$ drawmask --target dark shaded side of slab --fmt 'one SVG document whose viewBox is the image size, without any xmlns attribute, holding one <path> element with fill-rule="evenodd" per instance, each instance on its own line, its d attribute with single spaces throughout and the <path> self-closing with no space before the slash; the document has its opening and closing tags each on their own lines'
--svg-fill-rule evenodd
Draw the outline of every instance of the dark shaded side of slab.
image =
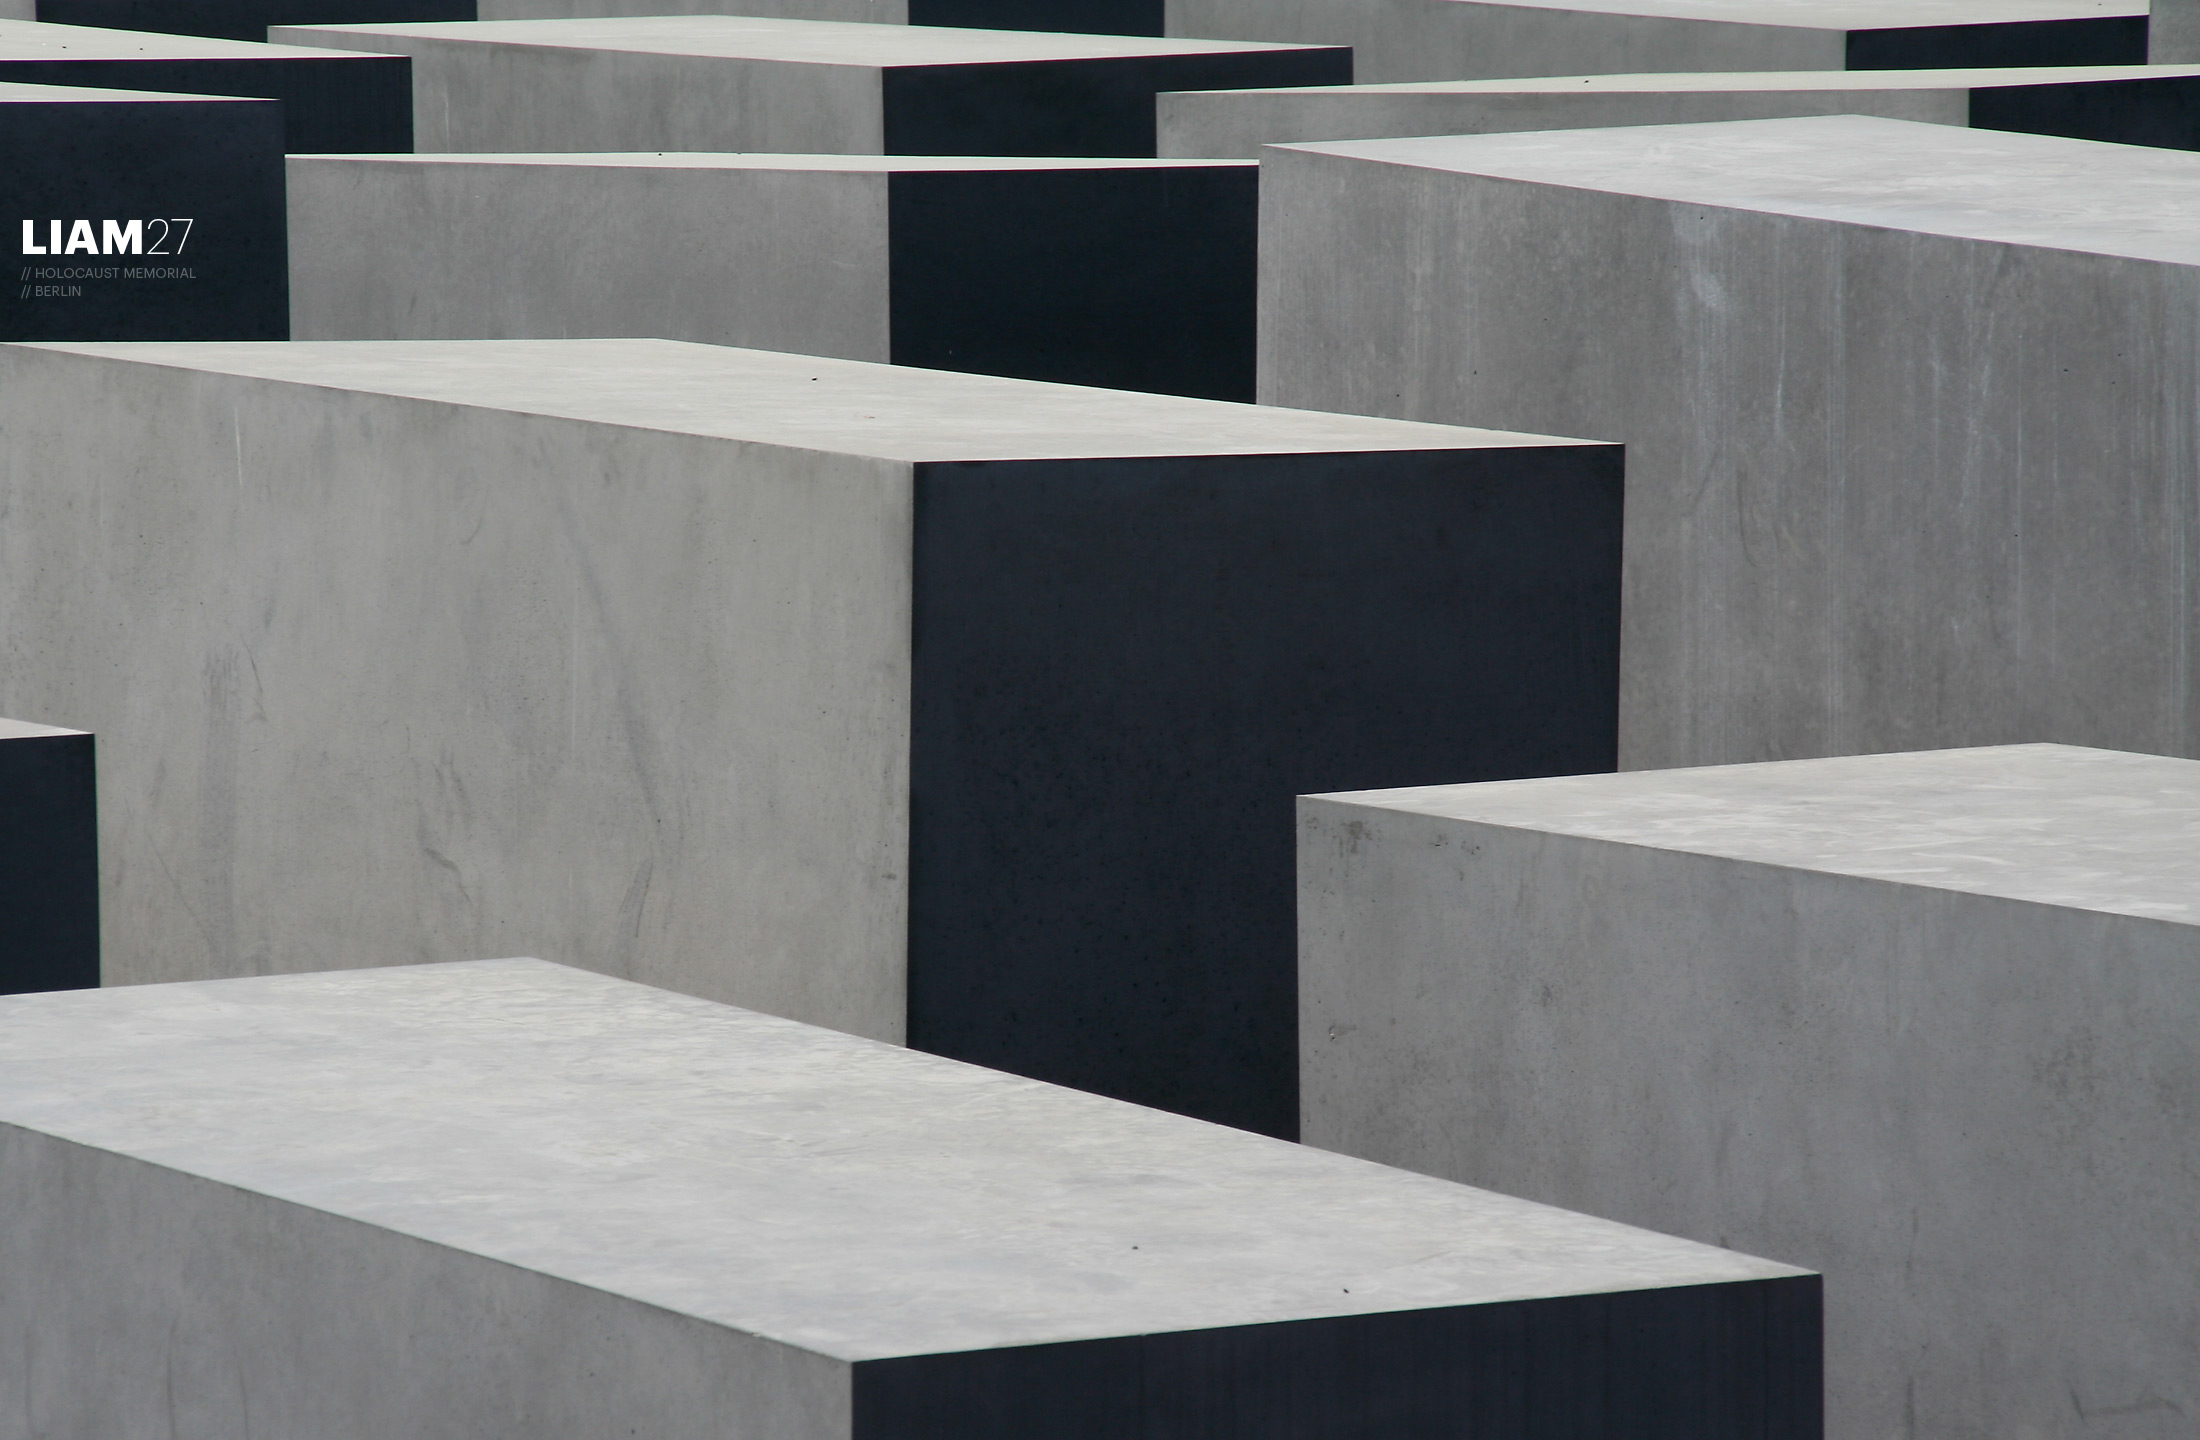
<svg viewBox="0 0 2200 1440">
<path fill-rule="evenodd" d="M 1812 1276 L 1570 1297 L 859 1363 L 854 1369 L 855 1440 L 1386 1440 L 1814 1440 L 1822 1435 L 1821 1282 Z"/>
<path fill-rule="evenodd" d="M 898 172 L 889 177 L 891 360 L 897 364 L 1246 402 L 1254 399 L 1256 354 L 1258 171 L 1254 167 Z"/>
<path fill-rule="evenodd" d="M 2169 77 L 2042 85 L 1977 87 L 1970 91 L 1969 122 L 1972 127 L 2200 151 L 2200 76 Z"/>
<path fill-rule="evenodd" d="M 908 23 L 923 25 L 1147 36 L 1164 35 L 1165 7 L 1163 0 L 909 0 Z"/>
<path fill-rule="evenodd" d="M 283 103 L 284 149 L 294 153 L 365 152 L 411 152 L 413 145 L 410 57 L 361 55 L 358 59 L 308 56 L 283 59 L 278 52 L 265 59 L 0 59 L 0 81 L 277 99 Z"/>
<path fill-rule="evenodd" d="M 0 739 L 0 994 L 97 987 L 100 981 L 95 765 L 93 735 L 67 734 Z"/>
<path fill-rule="evenodd" d="M 268 100 L 0 104 L 0 153 L 12 154 L 0 277 L 0 340 L 91 341 L 188 340 L 280 340 L 288 338 L 287 241 L 281 106 Z M 100 238 L 105 220 L 166 221 L 142 226 L 146 254 L 21 255 L 20 224 L 29 219 L 41 232 L 56 218 L 66 234 L 81 217 Z M 178 238 L 177 218 L 193 222 Z"/>
<path fill-rule="evenodd" d="M 883 70 L 884 153 L 906 155 L 966 155 L 1154 157 L 1158 145 L 1154 96 L 1162 91 L 1342 84 L 1351 83 L 1350 47 L 961 65 L 897 66 Z"/>
<path fill-rule="evenodd" d="M 2148 18 L 2142 15 L 1959 25 L 1853 30 L 1847 36 L 1846 68 L 1856 70 L 2045 66 L 2130 65 L 2147 64 Z"/>
<path fill-rule="evenodd" d="M 269 26 L 471 21 L 478 19 L 477 0 L 38 0 L 36 15 L 40 21 L 265 42 Z"/>
<path fill-rule="evenodd" d="M 1322 791 L 1614 770 L 1616 761 L 1621 462 L 1614 447 L 1559 447 L 1462 451 L 919 465 L 915 481 L 908 1043 L 935 1053 L 1288 1138 L 1297 1134 L 1294 796 Z"/>
</svg>

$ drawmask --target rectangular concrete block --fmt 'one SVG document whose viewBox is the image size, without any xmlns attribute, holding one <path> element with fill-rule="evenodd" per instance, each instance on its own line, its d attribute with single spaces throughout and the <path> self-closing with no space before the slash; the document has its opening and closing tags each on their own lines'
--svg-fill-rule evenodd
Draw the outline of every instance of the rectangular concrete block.
<svg viewBox="0 0 2200 1440">
<path fill-rule="evenodd" d="M 281 111 L 276 102 L 0 82 L 0 154 L 7 155 L 7 188 L 0 200 L 0 253 L 9 257 L 0 292 L 0 340 L 280 340 L 289 334 Z"/>
<path fill-rule="evenodd" d="M 68 25 L 0 20 L 0 83 L 98 87 L 198 95 L 264 97 L 282 101 L 282 148 L 292 151 L 409 151 L 412 147 L 411 63 L 402 57 L 364 56 L 355 52 Z"/>
<path fill-rule="evenodd" d="M 475 0 L 22 0 L 26 10 L 36 9 L 21 16 L 47 22 L 264 42 L 270 26 L 328 24 L 471 21 L 477 18 Z"/>
<path fill-rule="evenodd" d="M 39 1433 L 225 1440 L 251 1432 L 339 1440 L 454 1434 L 482 1440 L 583 1440 L 624 1430 L 659 1440 L 1236 1435 L 1325 1440 L 1381 1419 L 1395 1434 L 1816 1440 L 1818 1278 L 1795 1268 L 538 961 L 506 960 L 0 1000 L 0 1337 Z"/>
<path fill-rule="evenodd" d="M 1312 797 L 1301 802 L 1301 996 L 1306 1139 L 1323 1147 L 1807 1264 L 1826 1275 L 1828 1433 L 1838 1440 L 1907 1435 L 2176 1440 L 2200 1411 L 2200 1306 L 2187 1260 L 2200 1252 L 2200 1044 L 2200 763 L 2046 744 Z"/>
<path fill-rule="evenodd" d="M 1622 768 L 2048 740 L 2184 755 L 2200 753 L 2200 677 L 2191 660 L 2200 593 L 2200 454 L 2190 416 L 2200 329 L 2200 155 L 1854 116 L 1350 143 L 1269 149 L 1263 161 L 1262 398 L 1272 403 L 1606 437 L 1629 447 Z"/>
<path fill-rule="evenodd" d="M 703 13 L 865 23 L 905 23 L 930 26 L 1154 36 L 1165 34 L 1164 0 L 481 0 L 477 19 L 496 20 Z"/>
<path fill-rule="evenodd" d="M 293 335 L 301 339 L 650 336 L 1240 401 L 1254 398 L 1257 167 L 1240 162 L 671 154 L 290 158 Z"/>
<path fill-rule="evenodd" d="M 1351 82 L 1349 49 L 704 15 L 675 15 L 423 25 L 280 27 L 271 39 L 412 57 L 416 145 L 423 152 L 690 150 L 923 155 L 1145 156 L 1155 154 L 1154 95 L 1163 90 Z"/>
<path fill-rule="evenodd" d="M 1296 1122 L 1291 799 L 1309 790 L 1396 784 L 1429 772 L 1495 778 L 1613 766 L 1621 478 L 1617 447 L 668 342 L 580 340 L 0 349 L 0 476 L 12 508 L 0 551 L 0 711 L 67 715 L 101 734 L 110 756 L 104 919 L 110 980 L 188 979 L 517 949 L 1229 1122 L 1288 1133 Z"/>
<path fill-rule="evenodd" d="M 2200 66 L 2127 65 L 1995 69 L 1604 75 L 1170 93 L 1158 97 L 1159 154 L 1176 157 L 1250 157 L 1270 143 L 1708 122 L 1850 114 L 2184 149 L 2200 149 Z"/>
<path fill-rule="evenodd" d="M 1504 0 L 1167 0 L 1166 32 L 1173 35 L 1350 45 L 1355 51 L 1358 79 L 1368 82 L 1650 72 L 1757 71 L 2143 64 L 2148 62 L 2148 0 Z"/>
<path fill-rule="evenodd" d="M 10 719 L 0 719 L 0 994 L 92 987 L 100 984 L 97 833 L 94 737 L 88 733 Z"/>
</svg>

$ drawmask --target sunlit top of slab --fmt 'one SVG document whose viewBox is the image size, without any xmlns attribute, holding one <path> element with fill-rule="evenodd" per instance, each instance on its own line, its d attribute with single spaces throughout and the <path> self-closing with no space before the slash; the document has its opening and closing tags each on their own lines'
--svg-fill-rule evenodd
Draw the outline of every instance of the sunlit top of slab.
<svg viewBox="0 0 2200 1440">
<path fill-rule="evenodd" d="M 55 85 L 46 85 L 0 82 L 0 104 L 47 105 L 57 104 L 222 103 L 274 103 L 251 100 L 247 97 L 233 97 Z"/>
<path fill-rule="evenodd" d="M 355 37 L 357 42 L 388 41 L 394 47 L 410 41 L 550 47 L 873 67 L 944 65 L 1213 54 L 1327 48 L 1252 42 L 1013 31 L 712 15 L 657 16 L 292 27 L 276 27 L 270 37 L 302 42 L 321 35 Z"/>
<path fill-rule="evenodd" d="M 2013 244 L 2191 264 L 2200 262 L 2200 153 L 1877 118 L 1840 116 L 1315 143 L 1280 148 L 1702 205 Z"/>
<path fill-rule="evenodd" d="M 1324 798 L 1435 816 L 2200 925 L 2200 761 L 2055 745 L 2023 745 L 1361 792 Z"/>
<path fill-rule="evenodd" d="M 1501 448 L 1589 443 L 1541 436 L 1110 390 L 663 340 L 555 340 L 54 344 L 21 347 L 290 383 L 908 462 Z"/>
<path fill-rule="evenodd" d="M 849 1360 L 1790 1275 L 1788 1266 L 540 961 L 510 960 L 0 998 L 0 1120 L 209 1178 Z"/>
<path fill-rule="evenodd" d="M 1358 95 L 1538 95 L 1637 93 L 1815 92 L 1965 89 L 2148 80 L 2200 76 L 2200 65 L 2117 65 L 2056 67 L 1985 67 L 1915 70 L 1636 73 L 1293 87 L 1267 87 L 1188 93 L 1313 96 Z"/>
<path fill-rule="evenodd" d="M 1698 20 L 1842 30 L 1903 28 L 2148 15 L 2148 0 L 1490 0 L 1513 7 L 1685 20 Z M 1485 0 L 1449 0 L 1460 5 L 1477 5 Z"/>
<path fill-rule="evenodd" d="M 811 154 L 779 154 L 755 152 L 514 152 L 508 153 L 361 154 L 347 153 L 307 157 L 368 164 L 383 163 L 441 165 L 544 165 L 601 168 L 808 171 L 890 174 L 894 173 L 1037 172 L 1081 170 L 1257 168 L 1257 160 L 1078 157 L 990 157 Z"/>
<path fill-rule="evenodd" d="M 132 60 L 249 59 L 272 60 L 318 57 L 357 60 L 359 52 L 152 32 L 0 19 L 0 60 Z"/>
<path fill-rule="evenodd" d="M 86 732 L 9 718 L 0 718 L 0 741 L 82 735 Z"/>
</svg>

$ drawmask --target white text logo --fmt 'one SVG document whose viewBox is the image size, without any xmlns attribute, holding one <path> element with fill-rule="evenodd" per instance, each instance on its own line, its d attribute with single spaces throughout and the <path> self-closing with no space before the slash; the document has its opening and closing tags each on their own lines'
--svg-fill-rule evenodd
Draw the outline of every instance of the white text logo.
<svg viewBox="0 0 2200 1440">
<path fill-rule="evenodd" d="M 40 255 L 111 254 L 182 255 L 193 222 L 191 218 L 154 218 L 123 221 L 110 219 L 99 221 L 97 233 L 91 220 L 79 219 L 69 222 L 65 232 L 63 220 L 55 219 L 44 222 L 45 238 L 41 244 L 38 220 L 23 219 L 21 253 L 25 256 Z"/>
</svg>

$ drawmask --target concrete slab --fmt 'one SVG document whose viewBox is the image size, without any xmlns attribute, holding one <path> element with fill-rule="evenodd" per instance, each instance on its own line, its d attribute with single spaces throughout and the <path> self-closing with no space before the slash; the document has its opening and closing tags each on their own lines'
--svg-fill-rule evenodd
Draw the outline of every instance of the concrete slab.
<svg viewBox="0 0 2200 1440">
<path fill-rule="evenodd" d="M 111 747 L 104 889 L 109 979 L 134 983 L 525 949 L 679 989 L 1258 1128 L 1296 1126 L 1291 796 L 1424 774 L 1573 774 L 1614 764 L 1621 469 L 1616 447 L 669 342 L 578 340 L 0 349 L 0 474 L 13 516 L 0 548 L 0 709 L 71 716 Z"/>
<path fill-rule="evenodd" d="M 651 336 L 1250 402 L 1254 393 L 1257 166 L 1159 161 L 683 154 L 291 158 L 289 178 L 293 334 L 302 339 Z"/>
<path fill-rule="evenodd" d="M 1506 0 L 1167 0 L 1167 34 L 1351 45 L 1362 82 L 1653 72 L 1891 69 L 2009 66 L 2141 64 L 2148 61 L 2148 0 Z"/>
<path fill-rule="evenodd" d="M 271 25 L 336 24 L 418 21 L 457 22 L 477 19 L 475 0 L 13 0 L 21 9 L 21 18 L 58 23 L 264 42 Z"/>
<path fill-rule="evenodd" d="M 0 340 L 282 339 L 288 332 L 281 110 L 276 102 L 0 82 L 0 144 L 8 158 L 8 190 L 0 207 L 1 243 L 12 257 L 0 295 Z"/>
<path fill-rule="evenodd" d="M 1164 0 L 481 0 L 478 20 L 499 20 L 705 13 L 871 23 L 1150 36 L 1164 35 Z"/>
<path fill-rule="evenodd" d="M 581 1440 L 625 1427 L 654 1437 L 1014 1437 L 1217 1432 L 1311 1438 L 1370 1414 L 1429 1434 L 1483 1430 L 1522 1408 L 1567 1415 L 1571 1436 L 1799 1440 L 1816 1433 L 1817 1278 L 1795 1268 L 554 965 L 512 960 L 0 1000 L 1 1331 L 48 1428 L 67 1434 L 134 1434 L 157 1422 L 187 1440 L 260 1432 L 345 1440 L 437 1433 Z"/>
<path fill-rule="evenodd" d="M 0 83 L 80 86 L 199 95 L 265 97 L 282 101 L 283 147 L 295 151 L 408 151 L 413 147 L 409 60 L 363 56 L 355 52 L 0 19 Z"/>
<path fill-rule="evenodd" d="M 2200 675 L 2193 666 L 2199 456 L 2189 414 L 2200 305 L 2200 155 L 1856 117 L 1826 118 L 1329 144 L 1268 150 L 1263 168 L 1262 398 L 1274 403 L 1605 436 L 1629 445 L 1628 561 L 1621 766 L 1626 768 L 2041 740 L 2200 754 Z"/>
<path fill-rule="evenodd" d="M 925 155 L 1153 156 L 1155 143 L 1153 96 L 1163 90 L 1351 82 L 1351 54 L 1347 49 L 700 15 L 415 25 L 277 28 L 274 40 L 412 56 L 417 149 L 429 152 L 696 150 Z"/>
<path fill-rule="evenodd" d="M 2200 1150 L 2192 1143 L 2200 1089 L 2200 763 L 2042 744 L 1313 797 L 1301 804 L 1302 1050 L 1307 1140 L 1333 1149 L 1812 1265 L 1826 1274 L 1828 1436 L 2042 1435 L 2174 1440 L 2200 1411 L 2200 1306 L 2180 1258 L 2200 1252 Z"/>
<path fill-rule="evenodd" d="M 2200 149 L 2200 66 L 2135 65 L 1993 69 L 1608 75 L 1170 93 L 1157 97 L 1160 154 L 1177 157 L 1248 157 L 1269 143 L 1710 122 L 1834 114 L 1852 114 L 2182 149 Z"/>
<path fill-rule="evenodd" d="M 2149 24 L 2149 59 L 2153 64 L 2200 62 L 2200 5 L 2191 0 L 2153 0 Z"/>
<path fill-rule="evenodd" d="M 81 731 L 0 718 L 0 937 L 0 994 L 91 987 L 100 984 L 96 794 L 93 736 Z"/>
</svg>

